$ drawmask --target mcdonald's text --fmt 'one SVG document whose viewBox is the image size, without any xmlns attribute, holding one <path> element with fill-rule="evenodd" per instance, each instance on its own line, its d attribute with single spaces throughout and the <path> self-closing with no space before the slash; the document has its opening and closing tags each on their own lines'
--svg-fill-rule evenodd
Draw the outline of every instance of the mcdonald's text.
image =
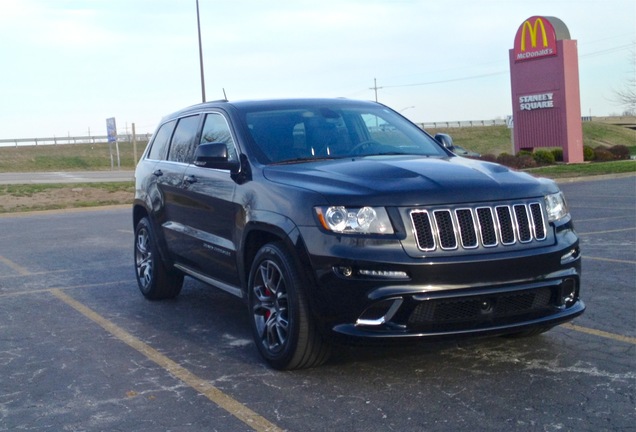
<svg viewBox="0 0 636 432">
<path fill-rule="evenodd" d="M 527 52 L 517 53 L 516 59 L 517 61 L 521 60 L 525 60 L 537 57 L 550 56 L 554 54 L 555 54 L 553 49 L 551 48 L 547 48 L 539 51 L 531 51 Z"/>
</svg>

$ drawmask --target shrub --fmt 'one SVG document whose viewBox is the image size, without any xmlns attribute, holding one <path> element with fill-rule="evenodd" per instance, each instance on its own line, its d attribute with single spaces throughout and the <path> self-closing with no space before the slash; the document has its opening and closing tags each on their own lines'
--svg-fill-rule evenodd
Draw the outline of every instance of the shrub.
<svg viewBox="0 0 636 432">
<path fill-rule="evenodd" d="M 555 163 L 555 158 L 552 152 L 547 150 L 536 150 L 533 155 L 533 158 L 537 165 L 551 165 Z"/>
<path fill-rule="evenodd" d="M 630 151 L 628 147 L 623 145 L 615 145 L 607 149 L 614 155 L 614 159 L 619 160 L 626 160 L 630 159 Z"/>
<path fill-rule="evenodd" d="M 595 149 L 589 146 L 584 146 L 583 150 L 584 156 L 584 161 L 590 161 L 594 160 L 595 156 Z"/>
<path fill-rule="evenodd" d="M 511 168 L 520 169 L 536 167 L 537 165 L 532 156 L 527 152 L 520 152 L 516 157 L 507 153 L 502 153 L 498 156 L 496 161 L 501 164 L 507 166 Z"/>
<path fill-rule="evenodd" d="M 497 157 L 493 154 L 489 153 L 488 154 L 484 154 L 481 156 L 481 160 L 489 162 L 495 162 L 497 161 Z"/>
<path fill-rule="evenodd" d="M 615 160 L 615 157 L 613 153 L 607 149 L 603 147 L 597 147 L 594 151 L 595 155 L 594 160 L 600 162 L 605 162 Z"/>
<path fill-rule="evenodd" d="M 516 163 L 515 156 L 511 155 L 505 152 L 498 155 L 496 161 L 501 164 L 510 167 L 514 167 L 515 163 Z"/>
<path fill-rule="evenodd" d="M 522 169 L 529 168 L 533 168 L 537 166 L 537 163 L 531 154 L 521 154 L 516 157 L 516 164 L 515 168 Z"/>
<path fill-rule="evenodd" d="M 554 157 L 555 162 L 562 162 L 563 160 L 563 149 L 559 148 L 554 148 L 556 149 L 552 149 L 551 151 Z"/>
</svg>

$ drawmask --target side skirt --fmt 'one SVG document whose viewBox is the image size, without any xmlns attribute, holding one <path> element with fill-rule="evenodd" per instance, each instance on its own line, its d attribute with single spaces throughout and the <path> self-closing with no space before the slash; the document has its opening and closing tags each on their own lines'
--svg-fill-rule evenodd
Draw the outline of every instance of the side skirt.
<svg viewBox="0 0 636 432">
<path fill-rule="evenodd" d="M 218 280 L 202 274 L 192 269 L 181 264 L 176 263 L 174 266 L 186 274 L 199 280 L 212 286 L 216 287 L 233 295 L 239 298 L 244 298 L 244 294 L 240 287 L 237 287 Z"/>
</svg>

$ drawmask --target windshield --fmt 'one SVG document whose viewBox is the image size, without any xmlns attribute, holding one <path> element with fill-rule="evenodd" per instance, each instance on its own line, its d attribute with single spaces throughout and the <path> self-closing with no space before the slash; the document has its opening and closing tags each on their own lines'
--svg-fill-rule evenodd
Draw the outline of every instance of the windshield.
<svg viewBox="0 0 636 432">
<path fill-rule="evenodd" d="M 263 109 L 246 113 L 245 118 L 250 133 L 264 163 L 299 162 L 318 159 L 383 155 L 417 155 L 442 157 L 447 155 L 436 141 L 416 126 L 384 106 L 377 105 L 350 106 L 338 103 L 332 107 L 327 105 L 289 108 Z"/>
</svg>

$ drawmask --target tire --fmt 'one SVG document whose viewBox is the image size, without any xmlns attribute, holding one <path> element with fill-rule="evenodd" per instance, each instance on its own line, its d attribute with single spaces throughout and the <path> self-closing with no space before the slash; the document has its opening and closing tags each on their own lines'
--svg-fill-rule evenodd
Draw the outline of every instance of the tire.
<svg viewBox="0 0 636 432">
<path fill-rule="evenodd" d="M 261 355 L 273 369 L 290 370 L 319 366 L 329 358 L 330 347 L 317 328 L 311 317 L 304 291 L 304 279 L 298 270 L 293 258 L 281 243 L 271 243 L 262 247 L 257 253 L 251 267 L 248 284 L 248 303 L 251 325 L 255 342 Z"/>
<path fill-rule="evenodd" d="M 168 299 L 176 297 L 180 293 L 183 283 L 183 274 L 175 269 L 169 269 L 165 264 L 159 254 L 155 235 L 148 218 L 142 218 L 138 223 L 135 230 L 135 244 L 134 248 L 135 262 L 135 271 L 138 284 L 140 291 L 147 299 L 154 300 Z"/>
</svg>

